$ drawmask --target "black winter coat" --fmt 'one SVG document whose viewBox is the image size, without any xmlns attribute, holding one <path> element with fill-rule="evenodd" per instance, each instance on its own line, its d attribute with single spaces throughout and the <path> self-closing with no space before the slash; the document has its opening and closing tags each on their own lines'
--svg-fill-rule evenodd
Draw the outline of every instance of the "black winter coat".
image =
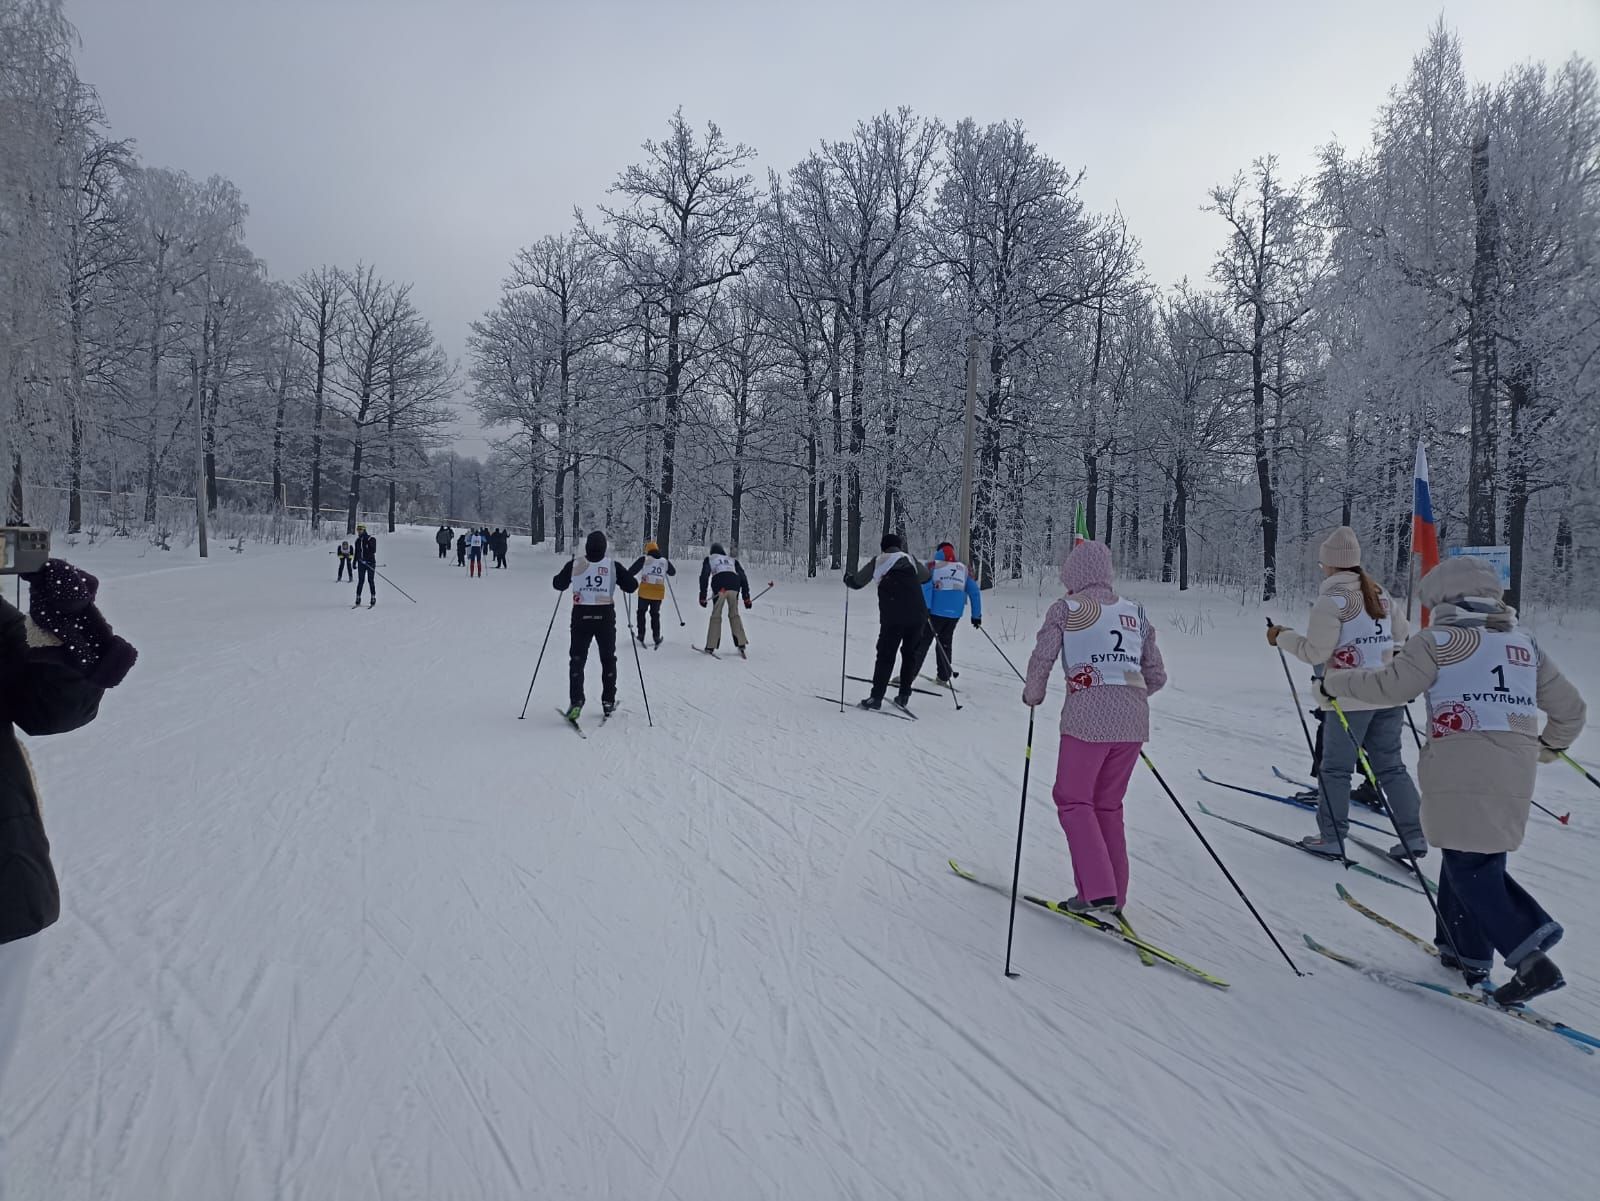
<svg viewBox="0 0 1600 1201">
<path fill-rule="evenodd" d="M 31 769 L 15 734 L 16 728 L 33 737 L 65 732 L 87 725 L 96 716 L 103 689 L 90 685 L 62 647 L 29 647 L 24 614 L 0 598 L 0 944 L 30 936 L 53 924 L 59 917 L 60 899 Z"/>
<path fill-rule="evenodd" d="M 886 626 L 923 626 L 929 621 L 929 614 L 922 587 L 931 577 L 926 563 L 904 556 L 884 573 L 878 584 L 880 623 Z M 873 582 L 877 562 L 885 556 L 879 555 L 867 560 L 854 574 L 845 576 L 845 582 L 851 589 L 861 589 Z"/>
</svg>

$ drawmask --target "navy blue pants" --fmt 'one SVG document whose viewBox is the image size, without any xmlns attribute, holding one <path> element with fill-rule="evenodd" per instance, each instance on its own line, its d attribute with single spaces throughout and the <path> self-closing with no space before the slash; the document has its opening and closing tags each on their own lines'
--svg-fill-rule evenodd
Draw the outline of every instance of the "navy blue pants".
<svg viewBox="0 0 1600 1201">
<path fill-rule="evenodd" d="M 1508 966 L 1515 969 L 1529 952 L 1548 949 L 1561 939 L 1563 928 L 1506 872 L 1508 855 L 1468 852 L 1443 849 L 1438 904 L 1451 936 L 1448 940 L 1443 929 L 1436 927 L 1435 945 L 1448 951 L 1452 943 L 1464 966 L 1486 971 L 1492 969 L 1495 950 L 1499 952 Z"/>
</svg>

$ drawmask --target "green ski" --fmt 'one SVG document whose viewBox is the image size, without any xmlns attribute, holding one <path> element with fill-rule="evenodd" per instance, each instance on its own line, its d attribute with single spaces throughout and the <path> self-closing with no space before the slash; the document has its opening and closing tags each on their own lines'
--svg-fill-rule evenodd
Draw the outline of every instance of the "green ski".
<svg viewBox="0 0 1600 1201">
<path fill-rule="evenodd" d="M 1068 919 L 1088 929 L 1114 937 L 1139 951 L 1142 958 L 1146 955 L 1175 967 L 1215 987 L 1228 988 L 1227 982 L 1187 962 L 1134 934 L 1131 929 L 1087 915 L 1074 913 L 1054 901 L 1028 894 L 1022 894 L 1023 899 L 1036 906 Z M 965 879 L 1007 896 L 1009 891 L 978 876 L 959 865 L 954 859 L 948 859 L 948 864 L 955 873 Z"/>
</svg>

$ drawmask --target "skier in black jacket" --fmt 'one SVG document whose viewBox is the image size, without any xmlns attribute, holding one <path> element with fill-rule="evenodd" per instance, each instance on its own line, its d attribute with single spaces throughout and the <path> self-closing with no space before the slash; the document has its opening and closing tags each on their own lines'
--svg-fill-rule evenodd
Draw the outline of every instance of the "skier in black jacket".
<svg viewBox="0 0 1600 1201">
<path fill-rule="evenodd" d="M 363 585 L 369 590 L 369 608 L 375 606 L 376 539 L 367 531 L 365 524 L 358 524 L 354 552 L 354 557 L 357 570 L 357 589 L 354 607 L 360 607 Z"/>
<path fill-rule="evenodd" d="M 116 635 L 93 604 L 98 584 L 94 577 L 53 558 L 38 572 L 24 577 L 30 584 L 29 617 L 0 597 L 0 1073 L 4 1070 L 15 1041 L 28 968 L 39 943 L 32 937 L 59 919 L 60 897 L 33 776 L 13 728 L 35 737 L 76 730 L 94 720 L 104 689 L 119 685 L 137 658 L 133 647 Z"/>
<path fill-rule="evenodd" d="M 615 709 L 617 681 L 615 590 L 634 593 L 639 585 L 633 575 L 617 561 L 607 556 L 607 537 L 599 530 L 587 535 L 583 556 L 567 563 L 553 579 L 553 587 L 559 590 L 570 589 L 573 605 L 569 659 L 569 709 L 564 713 L 569 722 L 576 723 L 585 702 L 584 681 L 589 646 L 592 641 L 599 650 L 602 669 L 602 709 L 607 717 Z"/>
<path fill-rule="evenodd" d="M 880 626 L 871 694 L 859 703 L 864 708 L 879 709 L 888 687 L 897 653 L 901 661 L 899 690 L 893 704 L 908 712 L 911 689 L 931 642 L 932 632 L 922 587 L 931 577 L 927 565 L 903 553 L 899 537 L 890 533 L 881 540 L 882 553 L 861 565 L 856 572 L 845 576 L 845 586 L 859 590 L 876 581 L 879 600 Z"/>
</svg>

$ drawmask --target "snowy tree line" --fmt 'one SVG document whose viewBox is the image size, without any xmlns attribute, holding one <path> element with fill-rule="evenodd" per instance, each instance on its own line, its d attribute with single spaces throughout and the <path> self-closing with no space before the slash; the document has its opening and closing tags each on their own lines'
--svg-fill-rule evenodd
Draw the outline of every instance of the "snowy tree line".
<svg viewBox="0 0 1600 1201">
<path fill-rule="evenodd" d="M 1401 587 L 1408 557 L 1412 457 L 1419 438 L 1428 443 L 1443 537 L 1458 544 L 1511 544 L 1516 571 L 1552 595 L 1600 557 L 1594 429 L 1600 372 L 1600 112 L 1592 63 L 1520 67 L 1493 84 L 1470 84 L 1455 37 L 1441 25 L 1377 115 L 1367 147 L 1324 146 L 1312 178 L 1291 181 L 1268 154 L 1195 200 L 1215 214 L 1218 243 L 1209 277 L 1160 288 L 1146 276 L 1136 235 L 1118 214 L 1089 211 L 1076 172 L 1040 151 L 1020 122 L 947 124 L 903 109 L 879 115 L 760 181 L 753 149 L 678 115 L 611 186 L 607 203 L 521 251 L 471 340 L 471 394 L 485 424 L 498 433 L 495 481 L 518 492 L 535 536 L 564 549 L 591 518 L 619 534 L 787 551 L 812 574 L 853 564 L 890 530 L 924 543 L 956 534 L 968 370 L 977 374 L 974 560 L 985 584 L 1055 560 L 1082 504 L 1089 532 L 1112 543 L 1126 571 L 1179 581 L 1223 581 L 1272 598 L 1284 582 L 1305 583 L 1319 532 L 1350 522 Z"/>
<path fill-rule="evenodd" d="M 427 454 L 447 434 L 455 372 L 406 286 L 365 265 L 319 268 L 289 282 L 275 281 L 245 241 L 246 204 L 231 181 L 142 164 L 132 142 L 114 137 L 96 93 L 73 68 L 75 37 L 56 0 L 0 0 L 0 367 L 6 522 L 166 535 L 191 523 L 202 478 L 208 508 L 254 510 L 280 526 L 289 514 L 319 525 L 326 511 L 352 530 L 358 513 L 385 511 L 392 526 L 402 505 L 434 511 L 433 470 Z"/>
</svg>

